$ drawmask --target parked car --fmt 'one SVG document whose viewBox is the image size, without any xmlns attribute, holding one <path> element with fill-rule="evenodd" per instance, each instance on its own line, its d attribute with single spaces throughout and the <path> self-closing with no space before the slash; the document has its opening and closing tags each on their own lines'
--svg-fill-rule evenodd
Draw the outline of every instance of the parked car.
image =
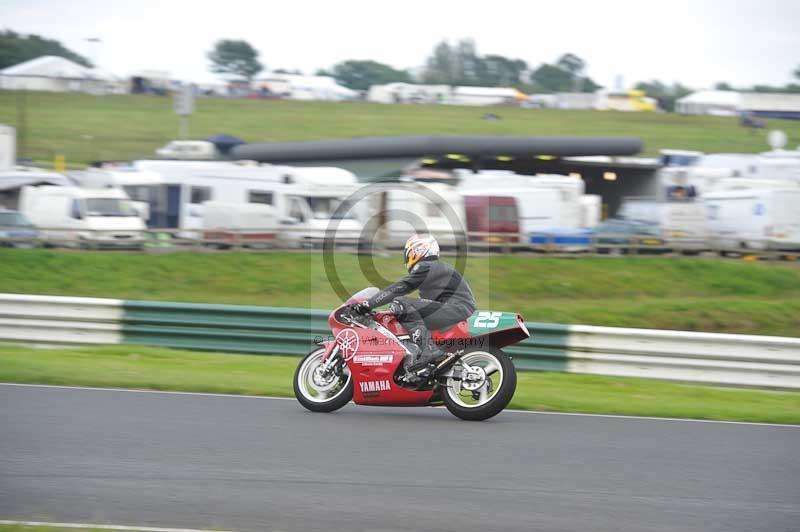
<svg viewBox="0 0 800 532">
<path fill-rule="evenodd" d="M 661 231 L 658 225 L 654 223 L 616 218 L 612 218 L 598 224 L 593 231 L 593 240 L 598 252 L 603 253 L 628 253 L 632 247 L 638 248 L 634 252 L 641 253 L 665 252 L 669 250 L 661 235 Z"/>
<path fill-rule="evenodd" d="M 27 218 L 22 213 L 12 210 L 0 210 L 0 246 L 7 247 L 28 248 L 36 246 L 39 236 L 39 232 Z"/>
</svg>

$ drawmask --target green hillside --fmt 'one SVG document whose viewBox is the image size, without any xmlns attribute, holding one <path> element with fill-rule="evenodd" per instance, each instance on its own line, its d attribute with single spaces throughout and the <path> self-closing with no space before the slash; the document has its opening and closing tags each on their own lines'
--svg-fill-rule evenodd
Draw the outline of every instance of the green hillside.
<svg viewBox="0 0 800 532">
<path fill-rule="evenodd" d="M 382 135 L 447 134 L 470 135 L 630 135 L 640 137 L 645 143 L 647 154 L 655 154 L 661 148 L 692 149 L 710 152 L 756 152 L 766 149 L 766 131 L 753 132 L 740 127 L 736 118 L 686 116 L 662 113 L 634 113 L 465 107 L 437 105 L 387 105 L 358 102 L 338 103 L 212 98 L 197 99 L 195 114 L 190 119 L 191 138 L 203 138 L 211 134 L 223 132 L 239 136 L 250 142 L 286 141 Z M 171 98 L 139 95 L 105 96 L 70 94 L 0 91 L 0 123 L 17 125 L 24 102 L 27 131 L 20 139 L 20 148 L 29 159 L 50 162 L 56 154 L 65 154 L 68 163 L 83 163 L 99 159 L 128 159 L 152 156 L 155 149 L 178 136 L 178 122 Z M 769 128 L 782 129 L 789 135 L 791 147 L 800 143 L 800 121 L 768 120 Z M 485 121 L 480 118 L 489 111 L 499 115 L 500 121 Z"/>
</svg>

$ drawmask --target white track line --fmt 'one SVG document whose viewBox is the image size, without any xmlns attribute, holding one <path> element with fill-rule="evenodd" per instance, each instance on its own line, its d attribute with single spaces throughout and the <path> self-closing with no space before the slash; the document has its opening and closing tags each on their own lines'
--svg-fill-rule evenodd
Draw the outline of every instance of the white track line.
<svg viewBox="0 0 800 532">
<path fill-rule="evenodd" d="M 0 524 L 30 526 L 42 526 L 58 528 L 91 529 L 98 529 L 128 531 L 141 532 L 232 532 L 230 531 L 214 531 L 197 529 L 175 528 L 147 527 L 130 526 L 122 525 L 98 524 L 72 523 L 38 522 L 39 521 L 26 521 L 0 520 Z"/>
<path fill-rule="evenodd" d="M 507 409 L 503 412 L 533 415 L 566 416 L 648 421 L 680 422 L 743 425 L 748 426 L 779 427 L 800 429 L 800 425 L 757 422 L 750 422 L 661 417 L 571 412 L 538 411 L 532 410 Z M 200 396 L 247 399 L 296 401 L 295 398 L 286 397 L 242 395 L 217 393 L 169 391 L 138 389 L 89 387 L 58 385 L 12 383 L 0 383 L 0 386 L 19 387 L 51 388 L 58 389 L 137 393 L 173 395 Z"/>
<path fill-rule="evenodd" d="M 619 419 L 644 420 L 675 422 L 709 423 L 720 424 L 746 425 L 772 427 L 784 427 L 800 429 L 800 425 L 774 423 L 754 422 L 729 421 L 721 420 L 711 420 L 687 418 L 677 418 L 663 417 L 604 414 L 569 412 L 537 411 L 529 410 L 506 409 L 505 412 L 511 412 L 525 414 L 568 416 L 589 417 Z"/>
<path fill-rule="evenodd" d="M 40 384 L 8 383 L 0 383 L 0 386 L 31 387 L 77 390 L 103 391 L 154 394 L 199 396 L 250 399 L 296 401 L 296 399 L 288 397 L 264 396 L 257 396 L 241 394 L 233 394 L 198 392 L 169 391 L 142 389 L 116 388 L 114 387 L 94 387 Z"/>
</svg>

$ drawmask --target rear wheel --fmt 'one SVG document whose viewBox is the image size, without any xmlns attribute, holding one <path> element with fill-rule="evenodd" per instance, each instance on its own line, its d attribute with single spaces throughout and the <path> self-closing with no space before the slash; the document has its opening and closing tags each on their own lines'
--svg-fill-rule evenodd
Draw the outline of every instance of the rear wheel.
<svg viewBox="0 0 800 532">
<path fill-rule="evenodd" d="M 294 392 L 298 401 L 307 409 L 316 412 L 332 412 L 344 406 L 352 399 L 353 391 L 353 386 L 349 368 L 341 359 L 335 362 L 327 372 L 321 363 L 326 348 L 322 347 L 312 351 L 302 359 L 296 370 L 293 381 Z"/>
<path fill-rule="evenodd" d="M 464 377 L 460 382 L 449 378 L 442 398 L 448 410 L 457 417 L 466 420 L 478 421 L 487 419 L 496 415 L 506 407 L 514 395 L 517 381 L 516 373 L 513 363 L 500 349 L 490 347 L 485 349 L 476 348 L 465 353 L 461 358 L 461 363 L 469 367 L 464 369 Z"/>
</svg>

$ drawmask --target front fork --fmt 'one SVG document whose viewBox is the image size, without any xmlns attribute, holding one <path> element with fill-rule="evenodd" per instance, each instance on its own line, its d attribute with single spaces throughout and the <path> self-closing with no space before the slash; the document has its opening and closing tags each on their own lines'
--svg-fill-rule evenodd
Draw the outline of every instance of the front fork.
<svg viewBox="0 0 800 532">
<path fill-rule="evenodd" d="M 328 346 L 325 354 L 323 355 L 320 366 L 317 368 L 322 374 L 326 375 L 336 368 L 337 364 L 344 363 L 341 356 L 339 356 L 340 348 L 336 342 L 331 342 L 332 345 Z"/>
</svg>

